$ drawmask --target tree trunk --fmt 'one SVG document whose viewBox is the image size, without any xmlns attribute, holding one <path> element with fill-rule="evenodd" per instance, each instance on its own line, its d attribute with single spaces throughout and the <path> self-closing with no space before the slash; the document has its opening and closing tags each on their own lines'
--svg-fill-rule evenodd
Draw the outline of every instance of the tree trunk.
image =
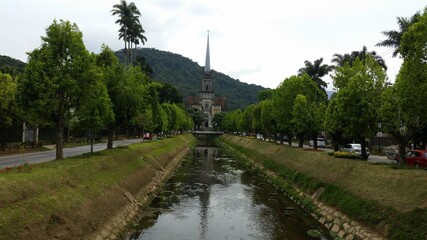
<svg viewBox="0 0 427 240">
<path fill-rule="evenodd" d="M 299 143 L 298 147 L 303 148 L 304 138 L 305 137 L 301 134 L 299 137 Z"/>
<path fill-rule="evenodd" d="M 289 146 L 292 146 L 292 141 L 293 135 L 292 134 L 288 134 L 288 142 Z"/>
<path fill-rule="evenodd" d="M 333 145 L 334 151 L 339 151 L 339 143 L 337 141 L 333 140 Z"/>
<path fill-rule="evenodd" d="M 317 149 L 318 148 L 317 137 L 317 133 L 312 135 L 313 143 L 313 149 Z"/>
<path fill-rule="evenodd" d="M 398 147 L 399 153 L 397 161 L 398 161 L 398 164 L 403 165 L 405 162 L 405 152 L 406 148 L 405 150 L 406 141 L 399 141 Z"/>
<path fill-rule="evenodd" d="M 60 116 L 56 123 L 56 159 L 63 159 L 63 120 Z"/>
<path fill-rule="evenodd" d="M 90 152 L 93 153 L 93 131 L 92 130 L 88 130 L 90 131 L 90 143 L 91 149 L 90 147 Z"/>
<path fill-rule="evenodd" d="M 361 146 L 361 159 L 363 160 L 367 160 L 368 158 L 366 150 L 366 140 L 364 136 L 360 138 Z"/>
<path fill-rule="evenodd" d="M 113 145 L 114 131 L 113 129 L 109 128 L 108 131 L 108 138 L 107 145 L 107 149 L 113 149 Z"/>
</svg>

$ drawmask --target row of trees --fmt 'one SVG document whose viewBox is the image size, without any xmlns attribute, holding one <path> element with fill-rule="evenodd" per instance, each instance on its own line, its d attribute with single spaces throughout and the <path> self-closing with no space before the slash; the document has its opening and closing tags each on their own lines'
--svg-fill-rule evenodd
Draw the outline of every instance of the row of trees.
<svg viewBox="0 0 427 240">
<path fill-rule="evenodd" d="M 374 52 L 368 52 L 365 46 L 361 51 L 356 51 L 342 55 L 335 54 L 333 60 L 334 66 L 322 65 L 323 58 L 312 62 L 306 61 L 305 66 L 299 70 L 298 75 L 287 78 L 275 90 L 260 92 L 258 104 L 248 106 L 244 111 L 236 110 L 225 115 L 221 123 L 223 130 L 259 133 L 263 133 L 270 138 L 275 134 L 281 135 L 281 141 L 285 135 L 290 139 L 295 135 L 299 140 L 300 147 L 306 137 L 314 140 L 314 147 L 317 147 L 316 138 L 321 131 L 327 132 L 334 142 L 334 149 L 338 151 L 338 145 L 344 139 L 352 139 L 361 143 L 362 147 L 362 158 L 367 159 L 365 149 L 366 143 L 365 139 L 374 135 L 378 130 L 378 123 L 382 122 L 382 130 L 390 133 L 399 141 L 401 161 L 403 160 L 405 148 L 411 139 L 415 142 L 427 142 L 427 112 L 425 108 L 427 101 L 427 51 L 425 47 L 427 43 L 427 9 L 423 14 L 417 13 L 409 19 L 405 18 L 398 18 L 400 30 L 383 32 L 387 39 L 377 44 L 381 46 L 395 47 L 394 56 L 400 55 L 404 60 L 394 85 L 387 83 L 386 68 L 384 60 Z M 321 78 L 330 72 L 336 92 L 328 101 L 325 92 L 326 84 Z"/>
<path fill-rule="evenodd" d="M 193 122 L 182 105 L 178 104 L 176 90 L 171 86 L 155 82 L 145 74 L 141 66 L 125 66 L 119 62 L 113 51 L 106 46 L 102 46 L 101 52 L 97 54 L 90 53 L 86 50 L 81 33 L 76 24 L 72 24 L 68 21 L 54 21 L 46 30 L 46 36 L 42 37 L 41 47 L 30 52 L 24 74 L 13 78 L 8 74 L 0 74 L 0 123 L 5 126 L 10 125 L 13 120 L 19 118 L 33 126 L 41 127 L 46 126 L 55 126 L 56 134 L 56 159 L 63 159 L 63 144 L 64 128 L 75 128 L 96 131 L 103 129 L 108 129 L 108 140 L 107 147 L 112 149 L 115 130 L 122 128 L 133 128 L 148 132 L 162 132 L 186 130 L 193 128 Z"/>
</svg>

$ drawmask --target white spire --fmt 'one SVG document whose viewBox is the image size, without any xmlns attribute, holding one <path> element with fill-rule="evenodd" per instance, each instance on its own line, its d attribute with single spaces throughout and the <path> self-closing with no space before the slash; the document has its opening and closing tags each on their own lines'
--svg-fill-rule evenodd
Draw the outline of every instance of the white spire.
<svg viewBox="0 0 427 240">
<path fill-rule="evenodd" d="M 208 75 L 208 73 L 209 75 L 211 70 L 210 67 L 210 59 L 209 42 L 209 32 L 208 30 L 207 40 L 207 44 L 206 57 L 205 62 L 204 73 Z"/>
</svg>

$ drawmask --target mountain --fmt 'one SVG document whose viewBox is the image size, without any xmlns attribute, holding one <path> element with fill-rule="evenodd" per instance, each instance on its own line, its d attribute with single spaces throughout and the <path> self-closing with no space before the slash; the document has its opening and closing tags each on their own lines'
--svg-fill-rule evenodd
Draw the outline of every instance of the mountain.
<svg viewBox="0 0 427 240">
<path fill-rule="evenodd" d="M 24 69 L 26 64 L 20 60 L 14 59 L 8 56 L 0 55 L 0 72 L 9 74 L 14 75 L 20 74 L 24 72 Z"/>
<path fill-rule="evenodd" d="M 143 57 L 153 70 L 153 77 L 156 81 L 168 83 L 176 87 L 185 100 L 187 96 L 199 95 L 203 74 L 203 68 L 195 62 L 190 59 L 175 53 L 149 48 L 140 48 L 135 51 L 133 58 L 137 56 Z M 257 85 L 244 83 L 230 77 L 220 72 L 213 71 L 212 77 L 214 82 L 214 90 L 216 95 L 226 97 L 227 101 L 227 110 L 231 111 L 238 108 L 243 109 L 248 105 L 259 102 L 257 98 L 259 90 L 265 90 L 266 88 Z M 123 51 L 117 51 L 116 54 L 121 61 L 123 60 Z"/>
</svg>

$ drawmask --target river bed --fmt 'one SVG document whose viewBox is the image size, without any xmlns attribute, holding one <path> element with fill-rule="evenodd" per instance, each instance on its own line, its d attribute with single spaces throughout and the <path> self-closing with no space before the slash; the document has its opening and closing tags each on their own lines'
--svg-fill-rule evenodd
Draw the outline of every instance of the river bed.
<svg viewBox="0 0 427 240">
<path fill-rule="evenodd" d="M 172 178 L 166 183 L 161 192 L 152 202 L 149 207 L 142 211 L 142 216 L 127 239 L 160 240 L 172 239 L 179 240 L 201 239 L 206 240 L 229 239 L 288 239 L 292 240 L 315 239 L 332 239 L 329 235 L 327 230 L 313 218 L 265 180 L 239 164 L 234 158 L 226 155 L 218 147 L 198 147 L 186 159 Z"/>
</svg>

